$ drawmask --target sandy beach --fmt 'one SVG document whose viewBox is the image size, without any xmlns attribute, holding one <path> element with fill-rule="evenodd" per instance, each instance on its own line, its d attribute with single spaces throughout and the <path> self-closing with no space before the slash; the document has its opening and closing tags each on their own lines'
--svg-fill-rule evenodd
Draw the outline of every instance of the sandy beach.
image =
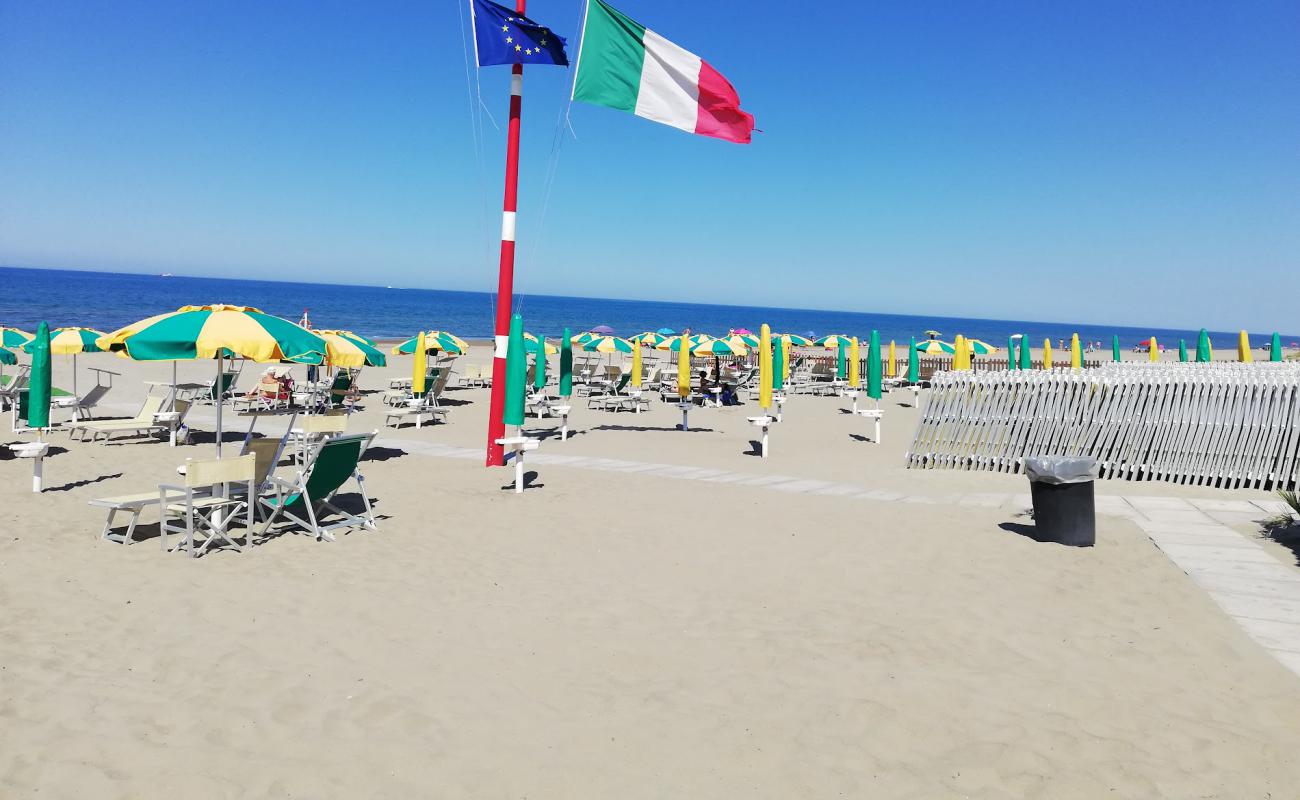
<svg viewBox="0 0 1300 800">
<path fill-rule="evenodd" d="M 0 781 L 6 797 L 534 797 L 1259 798 L 1288 796 L 1300 774 L 1300 680 L 1242 630 L 1124 513 L 1098 516 L 1098 547 L 1082 550 L 1032 541 L 1024 476 L 904 470 L 902 457 L 917 415 L 907 390 L 886 397 L 883 444 L 873 444 L 842 398 L 793 397 L 772 436 L 772 457 L 753 456 L 747 406 L 692 411 L 691 432 L 677 431 L 678 410 L 655 400 L 646 414 L 589 411 L 578 401 L 567 443 L 549 435 L 533 458 L 531 487 L 519 497 L 509 492 L 510 471 L 481 467 L 487 391 L 448 389 L 446 425 L 383 429 L 379 390 L 410 369 L 409 357 L 363 372 L 364 408 L 349 419 L 349 431 L 382 430 L 362 467 L 380 519 L 378 532 L 351 532 L 332 544 L 286 534 L 241 553 L 223 550 L 195 560 L 158 551 L 155 512 L 148 512 L 132 547 L 98 539 L 104 516 L 88 499 L 150 490 L 175 478 L 177 464 L 212 455 L 210 407 L 192 414 L 196 443 L 174 449 L 154 439 L 82 445 L 56 432 L 43 495 L 28 493 L 28 462 L 3 461 L 0 562 Z M 78 364 L 120 372 L 100 411 L 125 417 L 139 406 L 146 379 L 167 379 L 172 367 L 90 355 Z M 1101 496 L 1270 502 L 1270 495 L 1157 484 L 1101 483 Z M 1230 518 L 1243 540 L 1257 538 L 1263 510 Z M 247 422 L 228 416 L 227 453 L 236 451 Z M 181 364 L 181 379 L 207 379 L 211 364 Z M 1273 544 L 1276 561 L 1294 570 L 1294 554 Z M 66 384 L 67 359 L 55 359 L 55 384 Z M 554 428 L 554 420 L 529 420 L 530 430 Z"/>
</svg>

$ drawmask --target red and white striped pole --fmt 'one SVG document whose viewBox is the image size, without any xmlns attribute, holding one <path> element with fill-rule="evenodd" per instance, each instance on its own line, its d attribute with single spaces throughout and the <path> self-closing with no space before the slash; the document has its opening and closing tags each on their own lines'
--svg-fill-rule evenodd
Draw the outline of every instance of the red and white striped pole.
<svg viewBox="0 0 1300 800">
<path fill-rule="evenodd" d="M 503 419 L 506 377 L 506 351 L 512 307 L 516 219 L 519 145 L 523 65 L 515 63 L 512 67 L 511 81 L 503 214 L 495 329 L 493 364 L 485 463 L 488 467 L 504 465 L 503 448 L 495 442 L 506 434 Z M 521 16 L 525 14 L 526 0 L 516 0 L 516 10 Z"/>
</svg>

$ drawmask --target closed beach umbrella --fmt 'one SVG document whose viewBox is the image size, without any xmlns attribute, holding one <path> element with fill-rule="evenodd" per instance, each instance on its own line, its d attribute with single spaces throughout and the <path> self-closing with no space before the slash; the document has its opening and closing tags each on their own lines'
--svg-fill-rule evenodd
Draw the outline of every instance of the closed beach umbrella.
<svg viewBox="0 0 1300 800">
<path fill-rule="evenodd" d="M 1208 331 L 1204 328 L 1199 331 L 1196 352 L 1196 361 L 1199 363 L 1209 363 L 1212 359 L 1212 355 L 1210 341 Z"/>
<path fill-rule="evenodd" d="M 454 355 L 464 355 L 470 347 L 465 341 L 453 334 L 445 331 L 431 330 L 423 333 L 425 342 L 425 349 L 429 351 L 444 352 Z M 393 348 L 391 352 L 395 355 L 413 353 L 417 345 L 417 337 L 412 337 Z"/>
<path fill-rule="evenodd" d="M 1048 370 L 1052 369 L 1053 363 L 1052 365 L 1053 356 L 1050 338 L 1044 339 L 1043 360 L 1043 369 Z"/>
<path fill-rule="evenodd" d="M 1188 351 L 1185 339 L 1179 339 L 1179 361 L 1185 364 L 1188 360 Z"/>
<path fill-rule="evenodd" d="M 100 348 L 124 353 L 133 360 L 162 361 L 214 359 L 217 367 L 217 387 L 220 383 L 225 357 L 240 356 L 259 363 L 288 361 L 306 364 L 322 364 L 326 358 L 327 345 L 321 337 L 289 321 L 250 307 L 216 304 L 201 306 L 184 306 L 176 311 L 147 318 L 101 337 L 97 343 Z M 223 402 L 216 402 L 217 457 L 221 458 L 222 420 Z"/>
<path fill-rule="evenodd" d="M 790 338 L 784 336 L 779 339 L 782 357 L 782 362 L 781 366 L 782 370 L 782 386 L 789 377 L 791 367 L 790 360 L 790 352 L 792 341 Z"/>
<path fill-rule="evenodd" d="M 773 374 L 773 361 L 771 331 L 768 325 L 764 322 L 761 326 L 759 337 L 759 405 L 766 410 L 771 408 L 772 404 Z"/>
<path fill-rule="evenodd" d="M 837 352 L 836 369 L 836 378 L 840 380 L 845 380 L 848 376 L 848 349 L 851 340 L 841 338 L 838 342 L 836 348 Z"/>
<path fill-rule="evenodd" d="M 1254 359 L 1251 351 L 1251 347 L 1247 331 L 1241 330 L 1239 335 L 1238 356 L 1240 362 L 1247 363 L 1252 363 Z"/>
<path fill-rule="evenodd" d="M 878 401 L 882 398 L 883 390 L 880 340 L 878 331 L 873 329 L 870 336 L 867 359 L 867 390 L 868 396 Z"/>
<path fill-rule="evenodd" d="M 630 382 L 632 387 L 637 388 L 641 388 L 642 382 L 642 352 L 641 343 L 639 337 L 633 340 L 632 376 Z"/>
<path fill-rule="evenodd" d="M 1007 354 L 1008 370 L 1016 370 L 1018 366 L 1017 361 L 1017 356 L 1014 336 L 1009 336 L 1008 341 Z"/>
<path fill-rule="evenodd" d="M 679 397 L 685 399 L 690 395 L 690 344 L 689 339 L 684 333 L 678 340 L 677 386 Z"/>
<path fill-rule="evenodd" d="M 426 384 L 428 343 L 424 332 L 420 332 L 415 338 L 414 355 L 412 370 L 412 391 L 415 396 L 423 396 L 426 391 Z"/>
<path fill-rule="evenodd" d="M 1275 332 L 1272 336 L 1270 351 L 1270 362 L 1279 362 L 1283 360 L 1282 345 L 1279 333 Z"/>
<path fill-rule="evenodd" d="M 782 391 L 784 386 L 788 344 L 779 338 L 772 341 L 772 353 L 773 351 L 770 385 L 774 391 Z"/>
<path fill-rule="evenodd" d="M 913 347 L 913 350 L 922 354 L 934 356 L 938 356 L 947 354 L 951 355 L 955 354 L 955 348 L 953 344 L 934 339 L 930 339 L 920 343 Z"/>
<path fill-rule="evenodd" d="M 891 378 L 897 377 L 896 348 L 895 341 L 891 339 L 888 352 L 888 358 L 886 364 L 886 375 Z"/>
<path fill-rule="evenodd" d="M 1032 354 L 1027 335 L 1022 335 L 1020 341 L 1020 353 L 1019 370 L 1028 370 L 1032 369 Z"/>
<path fill-rule="evenodd" d="M 1112 338 L 1112 355 L 1113 361 L 1118 362 L 1122 360 L 1119 336 L 1116 333 Z"/>
<path fill-rule="evenodd" d="M 1156 336 L 1151 336 L 1148 341 L 1149 354 L 1149 361 L 1154 362 L 1159 360 L 1159 348 Z"/>
<path fill-rule="evenodd" d="M 73 359 L 72 392 L 73 396 L 77 395 L 76 355 L 85 352 L 102 352 L 96 341 L 105 334 L 95 329 L 76 327 L 61 327 L 49 332 L 48 346 L 51 355 L 71 355 Z M 34 339 L 23 346 L 24 351 L 30 353 Z"/>
<path fill-rule="evenodd" d="M 42 320 L 28 350 L 32 360 L 29 376 L 28 414 L 27 425 L 38 430 L 39 439 L 39 430 L 50 426 L 50 406 L 52 387 L 50 340 L 50 331 L 47 323 Z"/>
<path fill-rule="evenodd" d="M 860 347 L 858 339 L 854 336 L 849 347 L 848 364 L 848 384 L 851 389 L 857 389 L 860 385 Z"/>
<path fill-rule="evenodd" d="M 915 337 L 911 337 L 911 343 L 909 347 L 909 353 L 907 379 L 910 384 L 915 384 L 919 383 L 919 353 Z"/>
<path fill-rule="evenodd" d="M 545 388 L 547 380 L 548 359 L 545 347 L 538 346 L 534 348 L 534 377 L 533 388 L 540 392 Z M 527 352 L 527 345 L 525 349 Z"/>
<path fill-rule="evenodd" d="M 526 387 L 526 355 L 524 343 L 522 316 L 516 313 L 511 320 L 507 350 L 505 399 L 502 419 L 503 425 L 521 427 L 524 423 L 524 418 Z"/>
<path fill-rule="evenodd" d="M 965 370 L 969 369 L 969 352 L 966 345 L 966 341 L 963 335 L 959 334 L 955 337 L 954 346 L 952 370 Z"/>
<path fill-rule="evenodd" d="M 572 378 L 573 366 L 572 343 L 570 337 L 570 330 L 566 327 L 563 331 L 560 347 L 559 395 L 563 397 L 572 397 Z"/>
<path fill-rule="evenodd" d="M 1071 360 L 1070 365 L 1072 369 L 1080 369 L 1082 366 L 1082 354 L 1080 342 L 1078 334 L 1074 333 L 1071 338 L 1070 351 L 1070 356 Z"/>
<path fill-rule="evenodd" d="M 342 330 L 316 330 L 312 331 L 325 340 L 327 349 L 326 362 L 328 366 L 355 368 L 366 366 L 379 367 L 386 366 L 386 356 L 368 340 L 350 331 Z"/>
</svg>

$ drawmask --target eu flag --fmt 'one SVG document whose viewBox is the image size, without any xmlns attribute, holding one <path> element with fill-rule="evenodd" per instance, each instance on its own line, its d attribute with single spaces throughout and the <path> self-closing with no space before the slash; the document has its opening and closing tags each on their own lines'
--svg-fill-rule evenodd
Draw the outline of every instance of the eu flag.
<svg viewBox="0 0 1300 800">
<path fill-rule="evenodd" d="M 489 0 L 471 0 L 476 41 L 476 53 L 479 66 L 509 64 L 543 64 L 568 65 L 564 38 L 553 33 L 550 29 Z"/>
</svg>

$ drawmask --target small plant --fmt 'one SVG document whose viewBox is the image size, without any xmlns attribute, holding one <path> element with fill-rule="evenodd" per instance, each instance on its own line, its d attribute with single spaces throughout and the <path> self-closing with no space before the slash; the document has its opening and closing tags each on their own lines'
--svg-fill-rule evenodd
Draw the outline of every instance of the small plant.
<svg viewBox="0 0 1300 800">
<path fill-rule="evenodd" d="M 1291 507 L 1293 513 L 1300 517 L 1300 494 L 1293 490 L 1279 490 L 1277 493 L 1285 503 Z"/>
</svg>

